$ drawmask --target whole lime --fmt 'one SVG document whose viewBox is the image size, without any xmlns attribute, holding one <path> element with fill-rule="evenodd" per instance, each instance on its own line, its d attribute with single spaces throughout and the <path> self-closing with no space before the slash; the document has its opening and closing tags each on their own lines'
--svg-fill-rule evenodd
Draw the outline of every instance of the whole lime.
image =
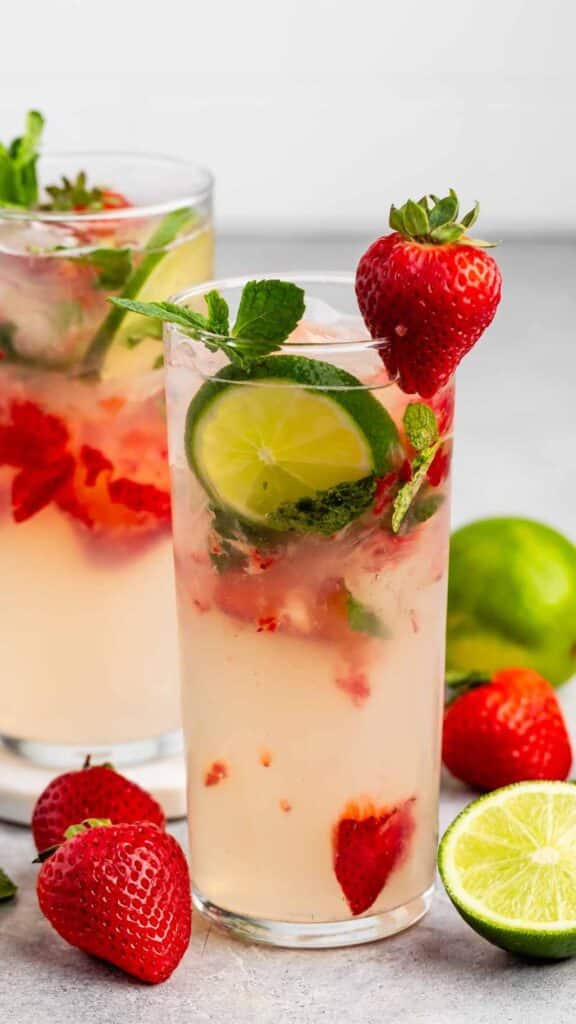
<svg viewBox="0 0 576 1024">
<path fill-rule="evenodd" d="M 522 518 L 491 518 L 474 522 L 456 531 L 451 538 L 447 640 L 447 669 L 460 671 L 477 670 L 492 672 L 504 667 L 523 666 L 534 668 L 556 686 L 564 682 L 576 671 L 576 547 L 564 536 L 544 524 Z"/>
</svg>

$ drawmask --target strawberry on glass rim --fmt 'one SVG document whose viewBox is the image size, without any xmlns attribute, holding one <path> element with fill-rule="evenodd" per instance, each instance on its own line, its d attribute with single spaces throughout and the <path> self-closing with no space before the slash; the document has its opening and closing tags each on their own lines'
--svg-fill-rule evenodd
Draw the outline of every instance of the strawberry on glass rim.
<svg viewBox="0 0 576 1024">
<path fill-rule="evenodd" d="M 114 234 L 118 227 L 118 221 L 109 219 L 90 220 L 90 214 L 100 214 L 132 207 L 132 203 L 121 193 L 107 186 L 88 186 L 86 171 L 80 171 L 74 180 L 62 175 L 61 184 L 48 186 L 44 189 L 50 198 L 41 208 L 46 211 L 55 212 L 59 211 L 85 214 L 87 219 L 82 221 L 82 232 L 87 234 L 87 240 L 91 238 L 99 238 Z"/>
<path fill-rule="evenodd" d="M 467 233 L 478 217 L 479 203 L 459 219 L 459 200 L 451 189 L 447 197 L 425 196 L 417 202 L 409 199 L 401 208 L 391 207 L 389 222 L 393 232 L 376 240 L 361 258 L 356 273 L 356 294 L 360 310 L 372 337 L 387 339 L 390 345 L 382 348 L 381 355 L 388 371 L 406 393 L 430 397 L 446 384 L 467 352 L 474 346 L 493 319 L 501 297 L 501 276 L 497 263 L 485 249 L 493 244 L 470 238 Z"/>
</svg>

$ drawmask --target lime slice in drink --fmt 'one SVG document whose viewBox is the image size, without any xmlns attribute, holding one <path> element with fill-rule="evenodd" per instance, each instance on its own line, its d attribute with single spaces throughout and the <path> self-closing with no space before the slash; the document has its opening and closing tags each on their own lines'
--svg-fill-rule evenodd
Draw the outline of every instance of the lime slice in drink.
<svg viewBox="0 0 576 1024">
<path fill-rule="evenodd" d="M 185 445 L 190 465 L 213 500 L 250 522 L 271 524 L 269 517 L 283 504 L 311 498 L 338 485 L 385 474 L 394 466 L 398 450 L 398 435 L 392 419 L 375 397 L 352 375 L 332 365 L 308 358 L 280 355 L 264 359 L 247 372 L 230 365 L 202 387 L 191 403 L 187 415 Z"/>
<path fill-rule="evenodd" d="M 176 244 L 163 255 L 143 282 L 142 286 L 132 297 L 142 302 L 162 301 L 182 290 L 193 281 L 206 280 L 211 274 L 213 253 L 212 238 L 210 232 L 202 231 L 190 239 Z M 122 313 L 121 321 L 106 352 L 101 371 L 102 377 L 108 378 L 148 372 L 155 367 L 163 352 L 161 324 L 132 312 Z"/>
<path fill-rule="evenodd" d="M 499 947 L 519 955 L 559 960 L 576 954 L 576 785 L 561 782 L 535 781 L 517 784 L 494 791 L 469 805 L 456 819 L 444 835 L 439 849 L 439 870 L 449 897 L 463 918 L 481 935 Z"/>
</svg>

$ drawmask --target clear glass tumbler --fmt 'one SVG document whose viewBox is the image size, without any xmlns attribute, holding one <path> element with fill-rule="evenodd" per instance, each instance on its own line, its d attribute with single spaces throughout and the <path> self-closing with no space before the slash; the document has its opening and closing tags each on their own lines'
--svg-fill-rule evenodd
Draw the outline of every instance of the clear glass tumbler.
<svg viewBox="0 0 576 1024">
<path fill-rule="evenodd" d="M 379 353 L 386 343 L 369 339 L 356 308 L 352 275 L 303 272 L 284 276 L 306 290 L 305 317 L 281 349 L 245 371 L 230 367 L 224 354 L 171 326 L 166 332 L 167 394 L 185 737 L 187 744 L 191 865 L 195 903 L 204 915 L 241 937 L 284 946 L 336 946 L 370 941 L 397 932 L 418 920 L 429 907 L 435 871 L 449 525 L 449 479 L 453 394 L 451 383 L 426 402 L 402 392 L 387 375 Z M 244 280 L 227 280 L 189 289 L 175 300 L 202 313 L 205 292 L 216 287 L 235 311 Z M 425 446 L 411 429 L 408 441 L 407 421 L 427 422 Z"/>
<path fill-rule="evenodd" d="M 160 324 L 109 306 L 108 295 L 160 300 L 192 280 L 200 283 L 212 274 L 211 176 L 206 170 L 184 162 L 140 155 L 77 153 L 45 158 L 38 167 L 43 184 L 85 170 L 89 181 L 121 192 L 132 204 L 95 212 L 0 209 L 0 522 L 2 688 L 0 698 L 0 738 L 10 748 L 42 764 L 79 763 L 87 751 L 123 764 L 175 751 L 180 743 L 175 619 L 170 534 L 170 506 Z"/>
</svg>

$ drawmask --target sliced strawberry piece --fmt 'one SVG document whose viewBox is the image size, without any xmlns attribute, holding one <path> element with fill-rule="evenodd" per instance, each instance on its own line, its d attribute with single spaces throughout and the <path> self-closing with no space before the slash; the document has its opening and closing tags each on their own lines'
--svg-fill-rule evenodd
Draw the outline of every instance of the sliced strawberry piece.
<svg viewBox="0 0 576 1024">
<path fill-rule="evenodd" d="M 61 489 L 71 477 L 74 471 L 74 460 L 71 455 L 65 454 L 60 461 L 42 469 L 22 469 L 15 477 L 12 484 L 12 514 L 15 522 L 22 522 L 30 518 L 52 502 L 57 496 Z"/>
<path fill-rule="evenodd" d="M 149 516 L 161 523 L 168 523 L 170 519 L 170 492 L 161 489 L 152 484 L 139 482 L 126 477 L 122 477 L 111 481 L 108 485 L 108 491 L 111 503 L 121 506 L 127 510 L 141 516 Z"/>
<path fill-rule="evenodd" d="M 65 422 L 57 416 L 47 413 L 31 401 L 12 401 L 9 407 L 9 422 L 0 425 L 0 464 L 26 469 L 40 469 L 60 461 L 68 443 L 69 433 Z"/>
<path fill-rule="evenodd" d="M 57 497 L 58 505 L 71 516 L 91 528 L 112 531 L 147 531 L 168 524 L 170 519 L 170 493 L 150 483 L 144 483 L 125 477 L 114 477 L 115 468 L 111 460 L 100 450 L 84 444 L 68 485 Z"/>
<path fill-rule="evenodd" d="M 361 807 L 354 803 L 348 805 L 334 828 L 333 835 L 333 863 L 336 876 L 353 915 L 357 916 L 368 910 L 378 898 L 393 871 L 400 866 L 406 855 L 414 829 L 413 807 L 414 799 L 412 798 L 395 807 L 377 809 L 371 804 Z"/>
</svg>

